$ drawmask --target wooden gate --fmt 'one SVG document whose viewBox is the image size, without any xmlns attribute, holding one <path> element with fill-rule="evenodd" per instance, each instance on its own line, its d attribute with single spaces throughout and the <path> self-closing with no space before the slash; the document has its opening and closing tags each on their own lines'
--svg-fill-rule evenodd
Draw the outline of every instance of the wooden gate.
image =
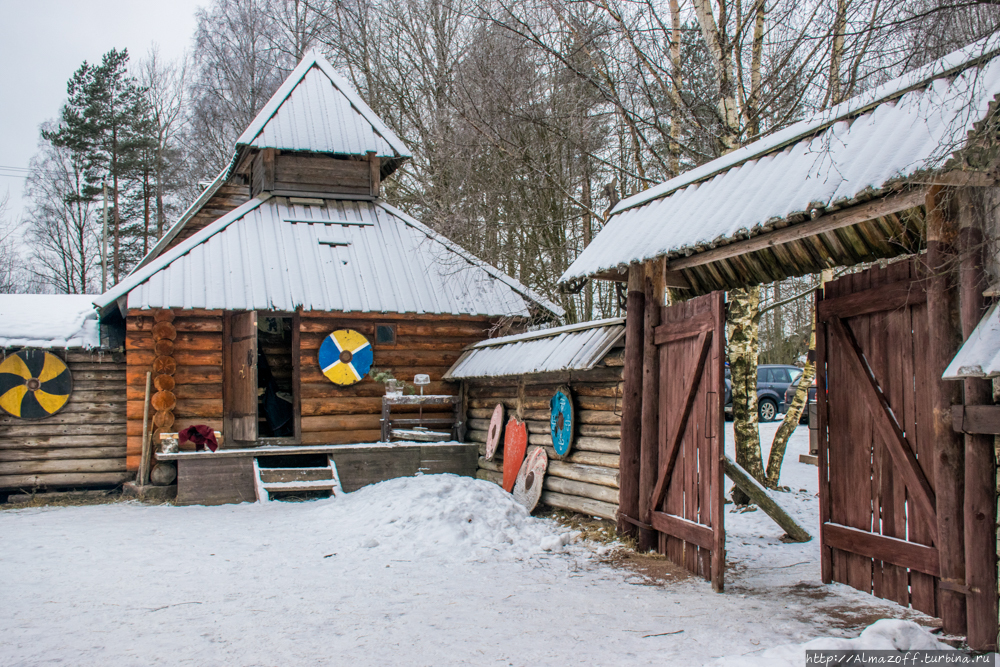
<svg viewBox="0 0 1000 667">
<path fill-rule="evenodd" d="M 724 491 L 722 458 L 724 451 L 723 408 L 724 392 L 723 367 L 725 356 L 723 293 L 718 292 L 661 309 L 661 324 L 654 329 L 654 341 L 659 350 L 660 403 L 659 416 L 658 475 L 649 506 L 652 510 L 648 522 L 659 534 L 659 550 L 673 562 L 712 581 L 714 590 L 723 590 L 725 559 L 725 535 L 723 517 Z"/>
<path fill-rule="evenodd" d="M 257 437 L 258 416 L 257 367 L 257 315 L 255 311 L 227 313 L 224 319 L 223 379 L 224 423 L 224 440 L 240 443 L 256 442 Z"/>
<path fill-rule="evenodd" d="M 817 395 L 820 424 L 820 496 L 822 579 L 826 583 L 835 581 L 935 616 L 939 615 L 936 592 L 939 573 L 938 550 L 933 546 L 937 530 L 934 487 L 931 387 L 935 381 L 928 362 L 928 324 L 926 295 L 914 262 L 899 262 L 884 268 L 875 268 L 828 283 L 822 296 L 817 296 Z"/>
</svg>

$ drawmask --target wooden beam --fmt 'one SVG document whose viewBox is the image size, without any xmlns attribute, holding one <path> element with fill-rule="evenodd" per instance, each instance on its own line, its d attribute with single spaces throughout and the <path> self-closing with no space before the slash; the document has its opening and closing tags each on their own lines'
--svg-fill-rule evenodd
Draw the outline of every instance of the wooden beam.
<svg viewBox="0 0 1000 667">
<path fill-rule="evenodd" d="M 380 195 L 380 181 L 381 177 L 380 170 L 381 161 L 379 156 L 373 151 L 368 151 L 367 156 L 370 167 L 370 193 L 372 197 L 378 198 Z"/>
<path fill-rule="evenodd" d="M 642 391 L 643 387 L 642 380 L 645 297 L 643 280 L 644 276 L 642 265 L 634 264 L 630 270 L 626 307 L 626 320 L 625 347 L 619 473 L 619 515 L 617 525 L 618 533 L 622 535 L 636 535 L 635 526 L 626 519 L 638 519 L 639 503 Z"/>
<path fill-rule="evenodd" d="M 962 437 L 954 432 L 951 423 L 951 406 L 962 402 L 960 383 L 942 380 L 941 376 L 961 345 L 955 278 L 957 226 L 946 213 L 949 205 L 941 186 L 928 187 L 925 204 L 927 251 L 925 255 L 928 290 L 927 306 L 928 338 L 927 360 L 929 368 L 932 413 L 929 417 L 934 438 L 933 461 L 937 502 L 937 540 L 942 578 L 952 581 L 965 581 L 964 493 L 964 443 Z M 946 631 L 955 634 L 966 634 L 966 600 L 956 592 L 943 590 L 939 594 L 939 613 Z"/>
<path fill-rule="evenodd" d="M 953 405 L 952 410 L 952 428 L 957 432 L 969 434 L 1000 435 L 1000 405 Z"/>
<path fill-rule="evenodd" d="M 712 312 L 706 311 L 694 317 L 689 319 L 661 324 L 656 327 L 653 332 L 655 345 L 661 345 L 687 338 L 693 338 L 701 333 L 715 330 L 715 324 Z"/>
<path fill-rule="evenodd" d="M 964 517 L 966 582 L 970 591 L 966 599 L 967 623 L 967 638 L 970 648 L 980 651 L 997 651 L 998 613 L 996 539 L 996 462 L 994 452 L 995 436 L 966 432 L 964 437 L 965 459 L 965 476 Z M 968 341 L 988 306 L 982 292 L 988 281 L 985 271 L 987 246 L 981 218 L 986 216 L 984 198 L 966 189 L 958 193 L 959 252 L 960 256 L 959 275 L 960 316 L 963 338 Z M 993 405 L 992 381 L 979 378 L 968 378 L 963 381 L 965 406 L 997 416 L 1000 406 Z"/>
<path fill-rule="evenodd" d="M 749 239 L 732 243 L 685 257 L 668 261 L 667 270 L 677 271 L 707 264 L 773 247 L 808 237 L 814 236 L 919 206 L 924 203 L 925 188 L 918 188 L 891 195 L 846 209 L 840 210 L 807 222 L 797 223 L 784 228 L 763 233 Z"/>
<path fill-rule="evenodd" d="M 651 525 L 655 530 L 675 537 L 708 550 L 714 550 L 713 530 L 706 526 L 664 512 L 656 511 L 651 514 Z"/>
<path fill-rule="evenodd" d="M 916 185 L 936 185 L 958 187 L 992 187 L 1000 185 L 1000 181 L 994 176 L 985 172 L 955 170 L 948 172 L 920 176 L 907 180 L 908 183 Z"/>
<path fill-rule="evenodd" d="M 926 288 L 924 284 L 907 280 L 896 282 L 873 288 L 852 293 L 845 296 L 819 301 L 817 306 L 819 319 L 825 322 L 835 317 L 847 318 L 890 310 L 897 310 L 914 304 L 926 302 Z"/>
<path fill-rule="evenodd" d="M 829 321 L 832 331 L 843 347 L 843 357 L 858 382 L 866 400 L 875 425 L 899 473 L 911 496 L 928 518 L 932 532 L 937 523 L 935 494 L 894 415 L 886 397 L 864 361 L 863 353 L 852 333 L 840 318 L 833 318 Z"/>
<path fill-rule="evenodd" d="M 925 573 L 935 577 L 940 577 L 939 559 L 938 550 L 932 547 L 915 543 L 833 523 L 822 523 L 821 528 L 824 544 L 829 547 L 894 564 L 898 566 Z"/>
<path fill-rule="evenodd" d="M 639 516 L 645 519 L 654 508 L 649 503 L 657 478 L 659 447 L 659 426 L 660 411 L 659 394 L 660 384 L 666 379 L 661 377 L 659 348 L 654 339 L 654 332 L 660 323 L 665 297 L 664 270 L 665 262 L 662 258 L 645 263 L 644 269 L 644 286 L 645 300 L 643 342 L 643 363 L 639 495 Z M 640 529 L 638 543 L 639 551 L 649 551 L 657 548 L 659 538 L 655 531 Z"/>
<path fill-rule="evenodd" d="M 762 485 L 727 455 L 724 455 L 723 463 L 726 475 L 761 509 L 785 531 L 789 538 L 796 542 L 809 542 L 813 537 L 804 529 L 782 508 L 771 498 Z"/>
</svg>

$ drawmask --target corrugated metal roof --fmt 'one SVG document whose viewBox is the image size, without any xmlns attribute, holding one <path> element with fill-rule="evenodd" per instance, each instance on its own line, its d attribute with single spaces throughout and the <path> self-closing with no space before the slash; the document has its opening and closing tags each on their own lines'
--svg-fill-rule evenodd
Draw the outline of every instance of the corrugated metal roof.
<svg viewBox="0 0 1000 667">
<path fill-rule="evenodd" d="M 994 304 L 967 339 L 944 372 L 942 378 L 948 380 L 954 380 L 968 378 L 989 378 L 1000 377 L 1000 304 Z"/>
<path fill-rule="evenodd" d="M 92 303 L 93 296 L 83 295 L 16 294 L 12 295 L 0 295 L 0 348 L 25 347 L 50 349 L 57 348 L 96 348 L 100 346 L 98 314 Z"/>
<path fill-rule="evenodd" d="M 1000 37 L 994 36 L 865 94 L 619 203 L 607 225 L 559 279 L 564 282 L 615 269 L 623 269 L 631 263 L 666 255 L 670 260 L 763 233 L 812 210 L 829 210 L 876 197 L 892 185 L 918 174 L 943 168 L 955 150 L 965 145 L 967 132 L 988 114 L 995 95 L 1000 94 L 1000 59 L 995 58 L 976 68 L 986 55 L 995 56 L 1000 44 Z"/>
<path fill-rule="evenodd" d="M 445 375 L 445 379 L 454 379 L 509 376 L 536 373 L 573 370 L 580 371 L 592 369 L 625 336 L 624 318 L 613 318 L 486 340 L 469 347 Z"/>
<path fill-rule="evenodd" d="M 363 155 L 372 150 L 383 158 L 409 158 L 411 154 L 405 145 L 367 105 L 344 78 L 317 52 L 310 50 L 238 139 L 237 150 L 247 146 L 351 155 Z"/>
<path fill-rule="evenodd" d="M 298 309 L 332 312 L 414 313 L 527 317 L 539 308 L 561 318 L 563 309 L 472 256 L 417 221 L 390 206 L 377 202 L 325 199 L 321 205 L 291 204 L 289 198 L 263 195 L 229 213 L 144 267 L 94 302 L 103 308 L 128 293 L 128 308 L 163 308 L 290 311 Z"/>
</svg>

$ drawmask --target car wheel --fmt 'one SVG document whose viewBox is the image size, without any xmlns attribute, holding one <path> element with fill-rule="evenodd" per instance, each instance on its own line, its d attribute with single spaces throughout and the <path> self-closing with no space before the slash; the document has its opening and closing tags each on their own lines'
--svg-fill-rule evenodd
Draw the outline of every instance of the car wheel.
<svg viewBox="0 0 1000 667">
<path fill-rule="evenodd" d="M 767 398 L 759 400 L 758 411 L 759 422 L 768 422 L 773 421 L 777 414 L 777 406 L 773 400 Z"/>
</svg>

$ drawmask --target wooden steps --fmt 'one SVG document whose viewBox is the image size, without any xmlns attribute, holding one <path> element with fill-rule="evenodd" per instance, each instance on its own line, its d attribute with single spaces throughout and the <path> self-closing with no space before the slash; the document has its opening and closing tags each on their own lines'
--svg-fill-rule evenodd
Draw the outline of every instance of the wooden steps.
<svg viewBox="0 0 1000 667">
<path fill-rule="evenodd" d="M 254 460 L 254 466 L 258 502 L 267 502 L 273 500 L 273 494 L 282 494 L 298 492 L 329 492 L 332 497 L 342 490 L 333 458 L 328 456 L 326 467 L 261 467 L 257 459 Z"/>
</svg>

